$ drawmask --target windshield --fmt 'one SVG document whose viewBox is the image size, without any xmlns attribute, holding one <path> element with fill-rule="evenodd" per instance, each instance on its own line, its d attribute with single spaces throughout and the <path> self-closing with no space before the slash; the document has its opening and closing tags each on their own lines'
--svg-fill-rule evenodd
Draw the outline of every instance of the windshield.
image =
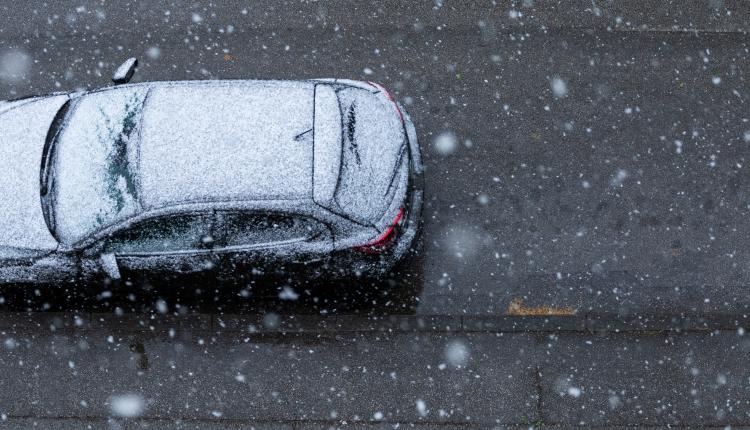
<svg viewBox="0 0 750 430">
<path fill-rule="evenodd" d="M 138 207 L 138 190 L 136 180 L 138 140 L 140 116 L 147 89 L 143 87 L 127 87 L 85 95 L 73 106 L 60 132 L 49 131 L 53 136 L 43 163 L 42 196 L 54 234 L 62 243 L 73 244 L 91 233 L 134 215 Z"/>
<path fill-rule="evenodd" d="M 53 157 L 55 153 L 54 149 L 56 145 L 61 127 L 70 109 L 71 104 L 71 100 L 67 100 L 60 108 L 53 119 L 46 137 L 42 155 L 40 174 L 40 191 L 42 206 L 42 210 L 45 222 L 50 232 L 55 239 L 59 240 L 55 231 L 54 211 L 52 209 L 54 202 L 54 193 L 51 191 L 54 178 L 54 167 Z"/>
</svg>

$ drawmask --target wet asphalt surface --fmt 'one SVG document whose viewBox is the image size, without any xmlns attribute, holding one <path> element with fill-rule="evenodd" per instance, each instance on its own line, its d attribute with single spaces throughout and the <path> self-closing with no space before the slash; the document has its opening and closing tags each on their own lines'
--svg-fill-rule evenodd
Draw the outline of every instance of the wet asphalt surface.
<svg viewBox="0 0 750 430">
<path fill-rule="evenodd" d="M 378 81 L 388 87 L 408 110 L 418 129 L 426 171 L 423 253 L 396 282 L 409 285 L 399 297 L 328 289 L 325 294 L 304 294 L 294 302 L 279 300 L 273 288 L 247 295 L 241 286 L 222 290 L 206 280 L 196 289 L 167 284 L 151 291 L 129 286 L 110 299 L 101 295 L 110 285 L 89 291 L 7 292 L 6 311 L 51 309 L 62 313 L 35 313 L 29 318 L 4 313 L 3 336 L 15 340 L 1 360 L 20 377 L 0 378 L 0 410 L 19 428 L 41 420 L 44 426 L 173 426 L 219 428 L 255 423 L 261 428 L 323 428 L 332 425 L 387 428 L 399 423 L 474 425 L 481 429 L 497 425 L 719 425 L 748 423 L 747 373 L 742 358 L 750 346 L 742 335 L 748 308 L 750 202 L 747 148 L 750 144 L 748 6 L 742 2 L 565 2 L 550 6 L 528 0 L 482 8 L 446 1 L 405 6 L 398 3 L 276 3 L 248 5 L 232 1 L 213 6 L 190 3 L 128 4 L 118 8 L 89 1 L 76 6 L 32 4 L 0 6 L 0 55 L 26 56 L 23 78 L 0 78 L 0 98 L 109 85 L 110 72 L 129 55 L 141 59 L 135 81 L 199 79 L 294 79 L 338 77 Z M 111 420 L 110 395 L 139 391 L 148 403 L 141 421 Z M 522 319 L 512 314 L 541 311 L 574 314 L 568 317 Z M 451 366 L 457 342 L 465 347 L 468 361 Z M 156 314 L 158 299 L 166 300 L 170 316 Z M 61 390 L 46 391 L 48 380 L 60 381 Z"/>
</svg>

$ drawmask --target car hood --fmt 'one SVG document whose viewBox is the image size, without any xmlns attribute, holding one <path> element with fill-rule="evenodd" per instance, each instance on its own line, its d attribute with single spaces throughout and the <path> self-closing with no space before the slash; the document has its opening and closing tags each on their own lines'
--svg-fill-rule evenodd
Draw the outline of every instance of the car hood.
<svg viewBox="0 0 750 430">
<path fill-rule="evenodd" d="M 56 113 L 69 97 L 60 95 L 44 98 L 16 105 L 0 113 L 0 258 L 6 249 L 54 250 L 57 246 L 57 242 L 47 228 L 41 207 L 39 174 L 44 143 L 49 126 Z"/>
</svg>

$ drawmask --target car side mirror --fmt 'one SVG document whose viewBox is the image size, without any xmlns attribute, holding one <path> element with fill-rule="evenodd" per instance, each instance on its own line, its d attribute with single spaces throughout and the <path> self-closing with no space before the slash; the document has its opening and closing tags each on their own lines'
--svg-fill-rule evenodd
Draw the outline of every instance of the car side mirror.
<svg viewBox="0 0 750 430">
<path fill-rule="evenodd" d="M 100 264 L 104 272 L 112 279 L 121 279 L 119 268 L 115 255 L 111 253 L 102 253 L 99 258 Z"/>
<path fill-rule="evenodd" d="M 116 85 L 128 83 L 131 79 L 138 65 L 138 61 L 136 57 L 131 57 L 124 62 L 118 67 L 113 76 L 112 80 Z"/>
</svg>

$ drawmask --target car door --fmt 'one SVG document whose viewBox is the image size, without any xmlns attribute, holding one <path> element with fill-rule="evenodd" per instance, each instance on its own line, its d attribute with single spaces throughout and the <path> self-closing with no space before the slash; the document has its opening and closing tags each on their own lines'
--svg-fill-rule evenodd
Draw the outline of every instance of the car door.
<svg viewBox="0 0 750 430">
<path fill-rule="evenodd" d="M 217 256 L 220 266 L 220 278 L 227 280 L 246 280 L 256 278 L 295 278 L 316 275 L 332 248 L 332 235 L 330 229 L 323 223 L 313 218 L 300 215 L 246 211 L 217 211 L 216 215 L 214 252 Z"/>
<path fill-rule="evenodd" d="M 211 276 L 215 273 L 216 261 L 211 251 L 211 234 L 212 216 L 208 213 L 192 213 L 164 216 L 145 220 L 121 231 L 115 233 L 105 240 L 102 255 L 102 266 L 115 264 L 121 278 L 126 279 L 173 280 L 185 277 L 194 277 Z M 112 268 L 102 267 L 111 273 Z"/>
</svg>

